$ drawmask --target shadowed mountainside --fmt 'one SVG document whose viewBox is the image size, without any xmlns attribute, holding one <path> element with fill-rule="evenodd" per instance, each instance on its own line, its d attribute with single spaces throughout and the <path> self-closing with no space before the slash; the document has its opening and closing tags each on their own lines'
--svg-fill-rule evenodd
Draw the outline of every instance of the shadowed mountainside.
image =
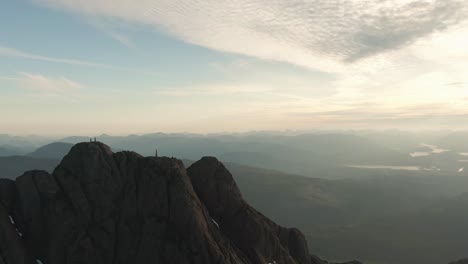
<svg viewBox="0 0 468 264">
<path fill-rule="evenodd" d="M 7 157 L 0 157 L 0 178 L 8 178 L 13 179 L 24 172 L 30 170 L 37 170 L 52 171 L 60 162 L 60 160 L 56 159 L 36 158 L 24 156 L 11 156 Z"/>
<path fill-rule="evenodd" d="M 13 147 L 7 146 L 0 146 L 0 157 L 9 156 L 20 155 L 21 153 L 21 151 Z"/>
<path fill-rule="evenodd" d="M 231 171 L 246 200 L 265 215 L 281 225 L 298 227 L 306 235 L 310 249 L 324 258 L 338 260 L 359 259 L 366 263 L 375 263 L 412 264 L 416 263 L 435 264 L 444 263 L 467 256 L 468 233 L 466 227 L 468 220 L 468 197 L 466 193 L 467 177 L 378 177 L 370 179 L 352 180 L 334 180 L 316 179 L 285 174 L 280 172 L 249 167 L 226 163 L 227 168 Z"/>
<path fill-rule="evenodd" d="M 415 177 L 407 175 L 400 176 L 392 174 L 387 177 L 364 178 L 357 180 L 330 180 L 309 178 L 230 163 L 225 163 L 248 202 L 267 216 L 283 226 L 294 226 L 301 229 L 309 241 L 309 248 L 315 253 L 325 258 L 337 260 L 358 259 L 371 263 L 387 263 L 410 264 L 424 260 L 428 264 L 446 263 L 451 260 L 466 256 L 464 246 L 468 240 L 464 232 L 453 232 L 453 230 L 464 230 L 465 209 L 466 205 L 462 203 L 455 203 L 450 207 L 453 202 L 451 198 L 467 192 L 468 177 Z M 25 171 L 37 168 L 51 173 L 61 160 L 36 159 L 28 157 L 0 158 L 0 177 L 14 178 Z M 426 215 L 446 220 L 438 222 L 436 230 L 426 223 Z M 437 216 L 432 213 L 434 206 L 440 208 L 435 213 L 451 208 L 447 214 L 441 213 Z M 444 234 L 452 234 L 452 239 L 440 240 L 437 232 Z M 405 224 L 408 217 L 412 218 L 415 228 Z M 186 161 L 186 168 L 194 162 Z M 425 250 L 429 247 L 436 250 Z M 461 221 L 449 222 L 457 219 Z"/>
<path fill-rule="evenodd" d="M 62 159 L 70 150 L 73 146 L 73 144 L 60 142 L 54 142 L 41 147 L 37 149 L 33 152 L 28 154 L 27 156 L 32 157 L 40 158 L 57 159 Z"/>
<path fill-rule="evenodd" d="M 194 164 L 186 171 L 181 161 L 171 158 L 144 157 L 132 152 L 112 153 L 109 147 L 101 143 L 81 143 L 72 148 L 52 174 L 42 171 L 28 171 L 14 181 L 6 179 L 0 180 L 0 264 L 36 263 L 36 259 L 48 264 L 79 263 L 176 263 L 206 264 L 215 263 L 280 263 L 321 264 L 325 262 L 309 254 L 306 240 L 299 230 L 281 227 L 264 216 L 245 202 L 229 171 L 216 158 L 204 158 Z"/>
</svg>

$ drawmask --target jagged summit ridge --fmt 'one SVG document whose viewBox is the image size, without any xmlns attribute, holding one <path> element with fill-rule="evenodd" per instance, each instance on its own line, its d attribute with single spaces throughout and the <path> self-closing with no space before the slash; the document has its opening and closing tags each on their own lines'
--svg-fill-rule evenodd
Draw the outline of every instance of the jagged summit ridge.
<svg viewBox="0 0 468 264">
<path fill-rule="evenodd" d="M 221 264 L 263 263 L 306 264 L 325 263 L 309 254 L 304 236 L 297 230 L 280 227 L 248 205 L 244 200 L 229 172 L 216 158 L 203 158 L 186 170 L 181 161 L 173 158 L 157 157 L 145 157 L 133 152 L 113 153 L 109 147 L 98 142 L 76 144 L 51 175 L 42 171 L 28 171 L 14 181 L 0 180 L 0 264 L 32 263 L 57 264 L 71 263 L 122 264 L 128 263 Z"/>
</svg>

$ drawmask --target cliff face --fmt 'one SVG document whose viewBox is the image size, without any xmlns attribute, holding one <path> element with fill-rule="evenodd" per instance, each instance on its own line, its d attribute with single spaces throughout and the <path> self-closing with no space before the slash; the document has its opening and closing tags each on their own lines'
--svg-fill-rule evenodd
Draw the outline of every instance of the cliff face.
<svg viewBox="0 0 468 264">
<path fill-rule="evenodd" d="M 468 257 L 467 259 L 463 259 L 458 261 L 451 262 L 450 264 L 468 264 Z"/>
<path fill-rule="evenodd" d="M 213 158 L 203 158 L 186 170 L 179 160 L 171 158 L 144 157 L 132 152 L 113 153 L 105 144 L 92 142 L 79 144 L 72 148 L 52 174 L 41 171 L 30 171 L 13 181 L 0 179 L 0 264 L 42 263 L 47 264 L 119 264 L 136 263 L 199 264 L 264 264 L 268 263 L 289 264 L 321 264 L 325 262 L 309 254 L 306 240 L 300 231 L 279 226 L 248 205 L 244 200 L 231 175 L 220 162 Z"/>
</svg>

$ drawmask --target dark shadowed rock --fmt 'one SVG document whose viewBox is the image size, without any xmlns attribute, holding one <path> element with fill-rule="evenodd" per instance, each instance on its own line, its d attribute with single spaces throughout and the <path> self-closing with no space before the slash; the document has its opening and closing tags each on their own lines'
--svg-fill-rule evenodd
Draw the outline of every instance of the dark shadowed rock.
<svg viewBox="0 0 468 264">
<path fill-rule="evenodd" d="M 7 212 L 5 208 L 0 204 L 0 263 L 11 264 L 30 264 L 34 263 L 30 253 L 27 249 L 20 235 L 17 231 L 15 226 L 11 223 L 11 216 Z"/>
<path fill-rule="evenodd" d="M 246 203 L 242 197 L 241 193 L 230 172 L 226 169 L 224 165 L 215 158 L 211 157 L 205 157 L 190 166 L 187 171 L 191 179 L 194 188 L 198 196 L 220 228 L 225 235 L 255 263 L 301 263 L 320 264 L 325 262 L 309 254 L 307 242 L 304 236 L 299 230 L 292 228 L 285 228 L 276 224 Z"/>
<path fill-rule="evenodd" d="M 7 179 L 0 179 L 0 203 L 9 213 L 13 210 L 14 202 L 16 196 L 15 183 L 13 180 Z"/>
<path fill-rule="evenodd" d="M 12 180 L 0 179 L 0 263 L 11 264 L 19 264 L 34 263 L 30 253 L 28 251 L 20 234 L 14 224 L 12 215 L 15 202 L 16 193 L 15 184 Z"/>
<path fill-rule="evenodd" d="M 192 181 L 193 186 L 203 204 L 204 203 L 213 219 L 219 224 L 221 230 L 255 263 L 274 263 L 274 261 L 282 263 L 308 263 L 307 257 L 302 260 L 294 259 L 290 254 L 287 243 L 289 238 L 289 231 L 277 226 L 252 208 L 243 200 L 239 190 L 232 177 L 223 164 L 214 158 L 207 157 L 195 163 L 188 169 L 188 173 Z"/>
<path fill-rule="evenodd" d="M 467 259 L 463 259 L 458 261 L 455 261 L 448 264 L 468 264 L 468 257 Z"/>
<path fill-rule="evenodd" d="M 37 259 L 46 264 L 117 264 L 138 263 L 197 264 L 264 264 L 268 263 L 295 264 L 315 264 L 326 263 L 309 254 L 306 240 L 299 230 L 280 227 L 248 205 L 244 200 L 230 173 L 215 158 L 205 158 L 193 165 L 188 171 L 189 177 L 181 161 L 171 158 L 144 157 L 132 152 L 113 153 L 108 146 L 98 142 L 76 144 L 51 175 L 44 171 L 28 171 L 14 181 L 0 180 L 0 264 L 33 263 Z"/>
</svg>

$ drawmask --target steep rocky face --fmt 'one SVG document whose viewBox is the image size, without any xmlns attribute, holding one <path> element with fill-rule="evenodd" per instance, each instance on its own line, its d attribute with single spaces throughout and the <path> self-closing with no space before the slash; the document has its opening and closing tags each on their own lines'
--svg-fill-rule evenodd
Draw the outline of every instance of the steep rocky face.
<svg viewBox="0 0 468 264">
<path fill-rule="evenodd" d="M 42 263 L 47 264 L 125 264 L 130 263 L 211 264 L 264 264 L 268 263 L 295 264 L 317 264 L 326 262 L 309 255 L 306 241 L 299 230 L 280 227 L 248 205 L 244 200 L 232 177 L 222 164 L 213 158 L 205 158 L 191 166 L 187 172 L 179 160 L 171 158 L 144 157 L 132 152 L 113 153 L 106 145 L 94 142 L 79 144 L 72 148 L 52 174 L 42 171 L 31 171 L 25 173 L 14 181 L 0 179 L 0 264 Z"/>
<path fill-rule="evenodd" d="M 463 259 L 458 261 L 451 262 L 450 264 L 468 264 L 468 257 L 467 259 Z"/>
<path fill-rule="evenodd" d="M 216 158 L 204 158 L 194 164 L 188 169 L 188 173 L 192 181 L 193 186 L 200 199 L 208 210 L 210 214 L 219 225 L 224 234 L 231 240 L 251 259 L 256 263 L 272 263 L 275 261 L 279 263 L 311 263 L 311 258 L 308 252 L 307 242 L 302 234 L 297 230 L 284 228 L 277 225 L 248 205 L 242 198 L 241 193 L 228 170 Z"/>
</svg>

